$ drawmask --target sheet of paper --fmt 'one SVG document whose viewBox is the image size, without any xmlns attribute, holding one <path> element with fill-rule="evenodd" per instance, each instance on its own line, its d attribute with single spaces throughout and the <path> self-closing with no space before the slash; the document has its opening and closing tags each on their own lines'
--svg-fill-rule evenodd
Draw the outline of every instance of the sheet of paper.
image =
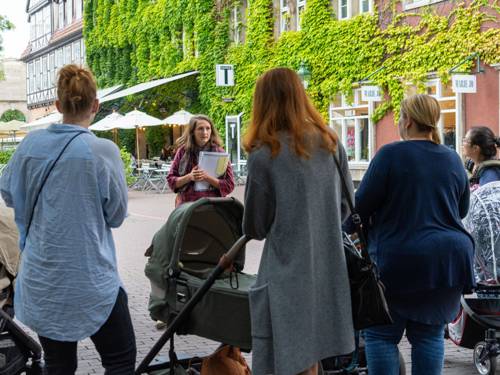
<svg viewBox="0 0 500 375">
<path fill-rule="evenodd" d="M 199 168 L 205 171 L 209 176 L 217 178 L 223 175 L 226 171 L 229 160 L 229 153 L 213 152 L 209 152 L 201 151 L 199 156 L 199 160 L 198 164 Z M 201 191 L 208 190 L 210 185 L 207 181 L 199 181 L 195 183 L 195 191 Z"/>
</svg>

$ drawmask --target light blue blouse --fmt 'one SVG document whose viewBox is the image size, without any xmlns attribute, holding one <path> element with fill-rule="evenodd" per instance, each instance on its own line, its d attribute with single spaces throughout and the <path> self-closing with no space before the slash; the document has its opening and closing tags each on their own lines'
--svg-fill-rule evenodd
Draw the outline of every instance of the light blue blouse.
<svg viewBox="0 0 500 375">
<path fill-rule="evenodd" d="M 0 181 L 0 192 L 6 204 L 15 209 L 15 219 L 20 233 L 21 263 L 15 287 L 15 311 L 17 318 L 41 336 L 60 341 L 78 341 L 95 334 L 108 318 L 114 306 L 121 283 L 118 273 L 114 244 L 111 229 L 121 225 L 127 213 L 127 189 L 119 149 L 111 141 L 99 138 L 86 129 L 78 126 L 53 124 L 47 129 L 32 132 L 22 141 L 5 170 Z M 26 236 L 26 229 L 32 210 L 36 194 L 48 169 L 64 146 L 76 132 L 82 132 L 67 148 L 46 181 L 36 205 L 30 230 Z"/>
</svg>

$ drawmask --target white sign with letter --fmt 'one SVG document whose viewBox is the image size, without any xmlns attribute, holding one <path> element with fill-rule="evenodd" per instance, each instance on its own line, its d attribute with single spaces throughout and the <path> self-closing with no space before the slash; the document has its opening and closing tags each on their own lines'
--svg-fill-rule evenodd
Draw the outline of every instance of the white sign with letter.
<svg viewBox="0 0 500 375">
<path fill-rule="evenodd" d="M 361 100 L 364 101 L 369 102 L 382 101 L 382 92 L 379 86 L 362 86 L 361 90 Z"/>
<path fill-rule="evenodd" d="M 216 66 L 216 86 L 234 86 L 234 67 L 233 65 L 223 64 L 219 64 L 217 65 Z"/>
<path fill-rule="evenodd" d="M 476 75 L 458 74 L 454 74 L 452 77 L 452 88 L 453 92 L 458 93 L 477 93 Z"/>
</svg>

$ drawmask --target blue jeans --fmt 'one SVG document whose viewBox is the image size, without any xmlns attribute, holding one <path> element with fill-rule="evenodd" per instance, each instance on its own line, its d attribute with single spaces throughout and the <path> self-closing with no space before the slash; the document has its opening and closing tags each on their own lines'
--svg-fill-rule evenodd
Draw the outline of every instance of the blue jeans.
<svg viewBox="0 0 500 375">
<path fill-rule="evenodd" d="M 399 368 L 398 347 L 397 347 L 406 329 L 406 335 L 411 345 L 412 375 L 441 375 L 444 358 L 444 325 L 429 325 L 408 320 L 391 311 L 392 316 L 395 324 L 375 327 L 364 330 L 366 357 L 370 375 L 399 375 Z"/>
</svg>

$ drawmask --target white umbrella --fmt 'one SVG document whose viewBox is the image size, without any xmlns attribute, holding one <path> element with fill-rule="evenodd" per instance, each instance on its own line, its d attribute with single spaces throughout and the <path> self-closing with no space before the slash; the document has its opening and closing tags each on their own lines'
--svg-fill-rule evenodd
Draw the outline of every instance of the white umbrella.
<svg viewBox="0 0 500 375">
<path fill-rule="evenodd" d="M 57 111 L 55 111 L 47 115 L 36 120 L 21 126 L 21 130 L 29 131 L 46 128 L 50 125 L 56 123 L 61 123 L 62 121 L 62 114 Z"/>
<path fill-rule="evenodd" d="M 163 120 L 165 124 L 183 125 L 187 125 L 193 115 L 187 111 L 183 110 L 180 110 L 169 116 Z"/>
<path fill-rule="evenodd" d="M 136 152 L 137 160 L 140 160 L 139 153 L 139 144 L 138 131 L 139 127 L 152 126 L 157 126 L 165 124 L 164 121 L 137 110 L 133 110 L 127 114 L 117 121 L 117 128 L 124 129 L 136 129 Z"/>
<path fill-rule="evenodd" d="M 17 120 L 12 120 L 8 122 L 0 122 L 0 132 L 16 132 L 21 130 L 21 126 L 26 124 L 27 123 Z"/>
<path fill-rule="evenodd" d="M 112 113 L 90 126 L 89 129 L 93 131 L 106 131 L 118 128 L 120 120 L 124 118 L 122 117 L 125 117 L 117 112 L 112 112 Z"/>
</svg>

